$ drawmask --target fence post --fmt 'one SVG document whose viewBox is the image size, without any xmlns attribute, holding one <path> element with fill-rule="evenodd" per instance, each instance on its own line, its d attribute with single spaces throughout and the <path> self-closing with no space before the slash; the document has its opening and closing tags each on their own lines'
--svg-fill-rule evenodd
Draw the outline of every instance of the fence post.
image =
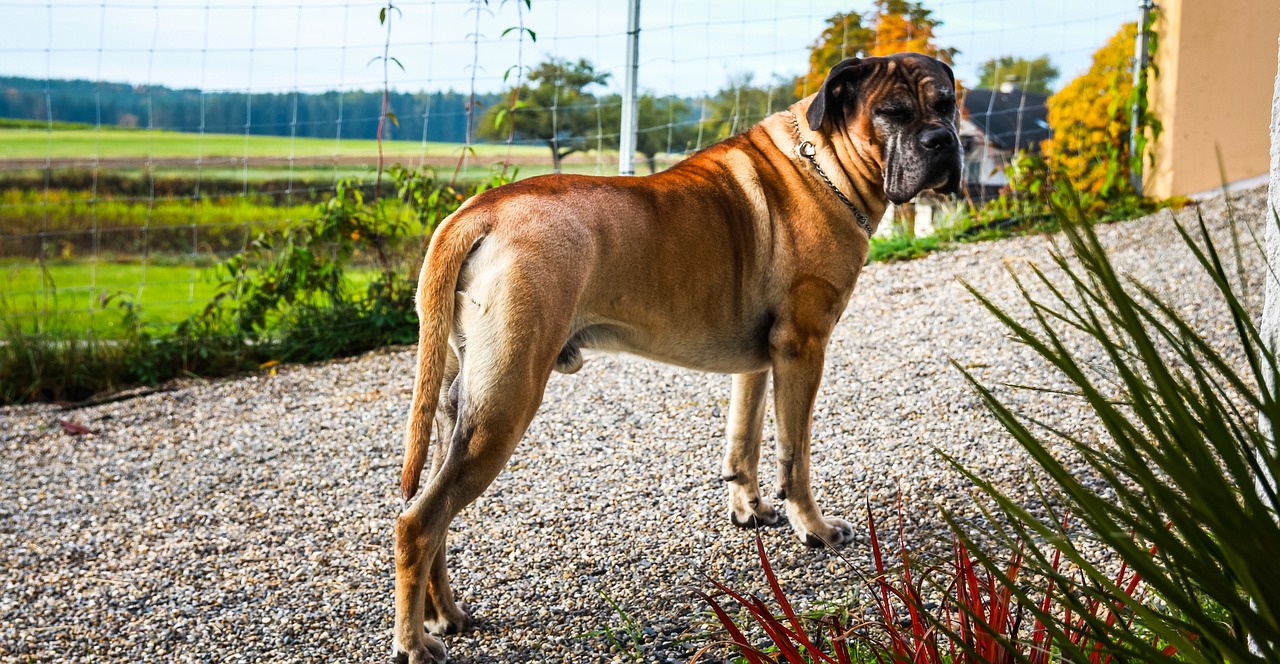
<svg viewBox="0 0 1280 664">
<path fill-rule="evenodd" d="M 638 57 L 638 46 L 640 11 L 640 0 L 628 0 L 628 18 L 626 62 L 622 95 L 621 121 L 619 145 L 619 175 L 634 175 L 635 150 L 637 141 L 638 100 L 637 93 Z"/>
<path fill-rule="evenodd" d="M 1131 164 L 1136 163 L 1137 168 L 1131 168 L 1130 176 L 1132 188 L 1140 198 L 1143 194 L 1142 170 L 1142 155 L 1138 154 L 1139 139 L 1138 134 L 1142 129 L 1141 118 L 1142 111 L 1146 101 L 1138 98 L 1138 92 L 1142 90 L 1149 59 L 1147 31 L 1147 24 L 1154 5 L 1151 0 L 1139 0 L 1140 13 L 1135 48 L 1135 58 L 1133 76 L 1134 101 L 1131 110 L 1131 128 L 1129 145 Z"/>
</svg>

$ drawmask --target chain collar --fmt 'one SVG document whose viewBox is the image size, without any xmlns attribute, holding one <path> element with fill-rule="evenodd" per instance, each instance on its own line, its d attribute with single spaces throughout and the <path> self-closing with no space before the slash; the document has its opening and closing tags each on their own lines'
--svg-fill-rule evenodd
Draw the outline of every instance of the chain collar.
<svg viewBox="0 0 1280 664">
<path fill-rule="evenodd" d="M 795 113 L 791 111 L 793 122 L 795 127 L 797 140 L 799 141 L 794 150 L 797 155 L 806 159 L 813 165 L 817 172 L 831 189 L 854 215 L 858 225 L 870 238 L 872 234 L 870 222 L 866 214 L 859 209 L 832 181 L 823 170 L 816 160 L 816 146 L 811 142 L 803 139 L 798 118 Z"/>
</svg>

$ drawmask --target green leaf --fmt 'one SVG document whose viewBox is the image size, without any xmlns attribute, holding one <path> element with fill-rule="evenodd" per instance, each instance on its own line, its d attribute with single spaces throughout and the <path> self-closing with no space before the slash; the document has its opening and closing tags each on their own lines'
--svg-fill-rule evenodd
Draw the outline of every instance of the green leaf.
<svg viewBox="0 0 1280 664">
<path fill-rule="evenodd" d="M 386 112 L 386 117 L 391 120 L 393 124 L 397 127 L 399 127 L 398 119 L 395 113 L 391 111 Z"/>
</svg>

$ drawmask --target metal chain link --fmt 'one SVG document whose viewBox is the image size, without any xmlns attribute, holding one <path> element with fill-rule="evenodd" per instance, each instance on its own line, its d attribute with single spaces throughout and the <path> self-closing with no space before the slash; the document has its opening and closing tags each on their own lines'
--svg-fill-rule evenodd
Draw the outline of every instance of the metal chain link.
<svg viewBox="0 0 1280 664">
<path fill-rule="evenodd" d="M 800 141 L 795 148 L 796 154 L 807 159 L 814 167 L 822 178 L 839 198 L 850 210 L 854 215 L 858 225 L 870 238 L 872 234 L 869 219 L 832 181 L 823 170 L 816 160 L 816 148 L 812 142 L 803 140 L 798 118 L 792 110 L 791 115 L 795 126 L 797 139 Z"/>
</svg>

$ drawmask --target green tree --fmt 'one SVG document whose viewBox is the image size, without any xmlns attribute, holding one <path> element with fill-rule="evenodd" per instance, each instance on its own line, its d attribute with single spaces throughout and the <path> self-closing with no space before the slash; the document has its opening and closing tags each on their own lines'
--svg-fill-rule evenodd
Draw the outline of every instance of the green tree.
<svg viewBox="0 0 1280 664">
<path fill-rule="evenodd" d="M 934 39 L 934 30 L 943 24 L 922 3 L 905 0 L 876 0 L 873 9 L 864 15 L 854 12 L 836 14 L 827 19 L 826 27 L 811 47 L 809 71 L 795 80 L 794 92 L 797 99 L 811 94 L 819 88 L 829 70 L 842 60 L 851 57 L 881 56 L 905 52 L 918 52 L 933 56 L 950 63 L 958 50 L 938 46 Z"/>
<path fill-rule="evenodd" d="M 1002 56 L 990 59 L 983 63 L 979 70 L 979 80 L 976 87 L 982 89 L 998 89 L 1005 81 L 1011 81 L 1017 84 L 1021 90 L 1032 93 L 1049 95 L 1052 83 L 1059 77 L 1060 71 L 1051 62 L 1047 54 L 1036 58 L 1030 59 L 1017 56 Z"/>
<path fill-rule="evenodd" d="M 520 140 L 544 141 L 552 153 L 554 170 L 559 173 L 563 158 L 572 153 L 596 147 L 601 119 L 598 115 L 597 99 L 587 88 L 605 84 L 610 75 L 606 72 L 597 72 L 588 60 L 580 59 L 575 63 L 552 57 L 532 69 L 516 94 L 517 101 L 514 110 L 504 103 L 488 108 L 482 119 L 479 129 L 480 136 L 493 139 L 505 139 L 511 135 L 513 124 L 515 137 Z M 504 94 L 509 100 L 513 91 L 509 90 Z"/>
<path fill-rule="evenodd" d="M 764 86 L 753 85 L 753 76 L 750 72 L 730 76 L 727 86 L 706 101 L 704 127 L 699 146 L 723 139 L 746 130 L 771 113 L 785 109 L 798 99 L 790 80 L 779 78 Z"/>
<path fill-rule="evenodd" d="M 696 117 L 687 101 L 674 97 L 656 97 L 649 92 L 639 97 L 637 107 L 637 120 L 636 153 L 644 157 L 652 174 L 657 170 L 657 155 L 665 153 L 682 153 L 694 148 L 698 130 Z M 605 117 L 606 127 L 620 127 L 621 99 L 615 95 L 603 106 L 610 112 Z M 617 137 L 612 137 L 607 147 L 616 148 L 618 144 Z"/>
<path fill-rule="evenodd" d="M 656 156 L 661 153 L 682 153 L 692 149 L 697 136 L 697 123 L 693 120 L 691 106 L 684 100 L 673 97 L 657 98 L 650 94 L 640 97 L 638 107 L 637 153 L 645 156 L 651 174 L 657 170 Z"/>
</svg>

